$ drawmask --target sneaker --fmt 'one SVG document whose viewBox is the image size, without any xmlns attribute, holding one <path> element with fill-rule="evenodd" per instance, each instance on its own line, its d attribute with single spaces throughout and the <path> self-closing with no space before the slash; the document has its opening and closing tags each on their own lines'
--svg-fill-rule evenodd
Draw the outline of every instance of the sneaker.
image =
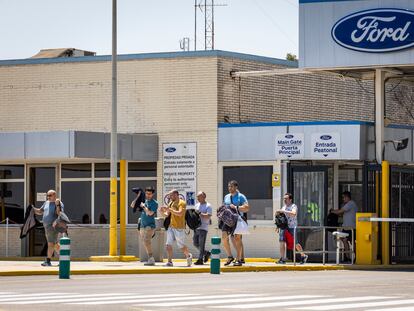
<svg viewBox="0 0 414 311">
<path fill-rule="evenodd" d="M 194 261 L 194 265 L 203 265 L 204 263 L 205 262 L 201 259 L 198 259 L 195 263 Z"/>
<path fill-rule="evenodd" d="M 52 266 L 51 262 L 49 261 L 45 261 L 40 265 L 45 267 L 48 266 L 50 266 L 48 267 Z"/>
<path fill-rule="evenodd" d="M 241 266 L 244 264 L 240 261 L 242 260 L 238 260 L 234 262 L 233 265 L 234 266 Z"/>
<path fill-rule="evenodd" d="M 301 257 L 300 265 L 301 264 L 305 264 L 306 263 L 308 259 L 308 255 L 305 255 Z"/>
<path fill-rule="evenodd" d="M 153 266 L 155 265 L 155 261 L 154 257 L 150 257 L 146 263 L 144 263 L 144 266 Z"/>
<path fill-rule="evenodd" d="M 286 261 L 282 258 L 281 258 L 275 263 L 280 264 L 286 264 Z"/>
<path fill-rule="evenodd" d="M 227 266 L 231 264 L 235 259 L 234 257 L 228 257 L 226 263 L 225 262 L 224 266 Z"/>
<path fill-rule="evenodd" d="M 188 257 L 187 258 L 187 266 L 189 267 L 194 263 L 192 261 L 193 257 L 191 253 L 190 253 Z"/>
<path fill-rule="evenodd" d="M 245 264 L 245 259 L 243 258 L 239 260 L 241 261 L 240 262 L 243 264 Z"/>
<path fill-rule="evenodd" d="M 168 267 L 173 267 L 173 262 L 170 262 L 170 261 L 166 263 L 165 266 Z"/>
<path fill-rule="evenodd" d="M 204 256 L 204 263 L 207 263 L 211 256 L 211 252 L 207 251 Z"/>
</svg>

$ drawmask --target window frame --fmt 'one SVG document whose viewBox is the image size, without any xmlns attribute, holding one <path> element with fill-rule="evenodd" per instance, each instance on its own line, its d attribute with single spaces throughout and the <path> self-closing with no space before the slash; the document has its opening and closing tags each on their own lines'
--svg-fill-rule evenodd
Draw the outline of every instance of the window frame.
<svg viewBox="0 0 414 311">
<path fill-rule="evenodd" d="M 23 219 L 26 212 L 27 202 L 26 200 L 27 196 L 26 190 L 27 182 L 26 184 L 27 170 L 27 165 L 23 163 L 4 163 L 6 164 L 1 164 L 5 166 L 10 165 L 22 165 L 24 169 L 24 174 L 23 178 L 5 179 L 0 179 L 0 183 L 23 183 L 23 208 Z M 4 225 L 6 224 L 0 223 L 0 225 Z"/>
</svg>

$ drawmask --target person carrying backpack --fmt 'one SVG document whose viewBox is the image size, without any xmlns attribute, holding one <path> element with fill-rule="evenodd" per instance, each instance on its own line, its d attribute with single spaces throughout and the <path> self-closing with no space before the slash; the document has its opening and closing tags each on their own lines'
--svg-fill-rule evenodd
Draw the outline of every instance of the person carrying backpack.
<svg viewBox="0 0 414 311">
<path fill-rule="evenodd" d="M 285 193 L 284 198 L 284 205 L 281 209 L 276 212 L 285 214 L 287 221 L 287 228 L 283 229 L 279 228 L 279 237 L 280 253 L 281 257 L 277 263 L 281 264 L 285 264 L 287 259 L 286 258 L 286 250 L 288 241 L 288 237 L 290 234 L 293 238 L 294 232 L 294 228 L 297 227 L 297 216 L 298 210 L 297 206 L 293 202 L 293 195 L 290 193 Z M 295 244 L 296 250 L 300 252 L 301 256 L 300 264 L 306 263 L 308 256 L 303 253 L 302 246 L 298 243 Z"/>
<path fill-rule="evenodd" d="M 194 230 L 193 244 L 199 251 L 198 260 L 193 264 L 198 265 L 202 265 L 209 260 L 211 253 L 205 250 L 206 238 L 207 238 L 208 230 L 212 213 L 212 208 L 210 204 L 206 200 L 206 194 L 200 190 L 197 195 L 197 200 L 198 202 L 195 207 L 195 210 L 198 211 L 201 219 L 201 226 Z"/>
<path fill-rule="evenodd" d="M 242 258 L 243 253 L 242 234 L 233 234 L 236 228 L 234 228 L 232 232 L 223 229 L 226 228 L 222 226 L 222 232 L 223 246 L 228 257 L 225 266 L 230 265 L 234 261 L 234 266 L 242 266 L 243 263 Z M 229 192 L 224 198 L 224 206 L 231 209 L 236 213 L 238 213 L 245 223 L 246 221 L 246 215 L 249 210 L 249 205 L 246 196 L 238 191 L 238 181 L 233 180 L 228 183 L 228 188 Z M 234 236 L 233 241 L 237 252 L 236 259 L 232 256 L 229 239 L 230 235 Z"/>
<path fill-rule="evenodd" d="M 186 212 L 186 202 L 180 199 L 179 192 L 176 190 L 172 190 L 169 194 L 170 201 L 167 206 L 160 207 L 165 216 L 171 216 L 169 226 L 167 230 L 167 235 L 166 248 L 168 256 L 168 261 L 166 265 L 168 268 L 173 266 L 172 258 L 173 254 L 173 250 L 172 245 L 176 242 L 179 247 L 186 257 L 187 262 L 187 266 L 192 266 L 192 255 L 185 244 L 185 232 L 186 222 L 185 218 Z"/>
</svg>

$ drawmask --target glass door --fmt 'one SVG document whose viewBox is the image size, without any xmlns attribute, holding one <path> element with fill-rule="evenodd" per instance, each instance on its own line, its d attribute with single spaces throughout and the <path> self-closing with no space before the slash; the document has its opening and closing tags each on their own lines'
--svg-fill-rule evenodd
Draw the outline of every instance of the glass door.
<svg viewBox="0 0 414 311">
<path fill-rule="evenodd" d="M 29 180 L 28 187 L 28 203 L 33 205 L 39 209 L 46 200 L 46 194 L 48 190 L 52 189 L 56 190 L 57 178 L 56 174 L 57 170 L 57 166 L 29 166 L 28 171 L 29 175 L 28 176 Z M 40 226 L 31 231 L 29 238 L 29 249 L 28 256 L 46 256 L 47 244 L 43 227 L 44 226 Z M 40 220 L 42 216 L 38 216 Z"/>
</svg>

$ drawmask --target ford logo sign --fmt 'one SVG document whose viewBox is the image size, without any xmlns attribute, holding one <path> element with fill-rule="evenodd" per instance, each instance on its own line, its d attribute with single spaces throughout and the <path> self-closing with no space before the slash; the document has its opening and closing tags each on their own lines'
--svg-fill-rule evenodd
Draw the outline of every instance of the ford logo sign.
<svg viewBox="0 0 414 311">
<path fill-rule="evenodd" d="M 323 140 L 328 140 L 332 139 L 332 136 L 328 135 L 324 135 L 320 136 L 320 139 Z"/>
<path fill-rule="evenodd" d="M 176 151 L 176 148 L 172 147 L 169 147 L 165 149 L 166 152 L 171 153 Z"/>
<path fill-rule="evenodd" d="M 294 136 L 295 135 L 288 134 L 284 136 L 286 137 L 284 138 L 288 139 L 292 139 Z"/>
<path fill-rule="evenodd" d="M 414 11 L 399 9 L 372 9 L 351 14 L 337 21 L 333 27 L 331 33 L 332 37 L 336 43 L 346 48 L 353 50 L 367 52 L 390 52 L 408 48 L 414 46 Z"/>
</svg>

